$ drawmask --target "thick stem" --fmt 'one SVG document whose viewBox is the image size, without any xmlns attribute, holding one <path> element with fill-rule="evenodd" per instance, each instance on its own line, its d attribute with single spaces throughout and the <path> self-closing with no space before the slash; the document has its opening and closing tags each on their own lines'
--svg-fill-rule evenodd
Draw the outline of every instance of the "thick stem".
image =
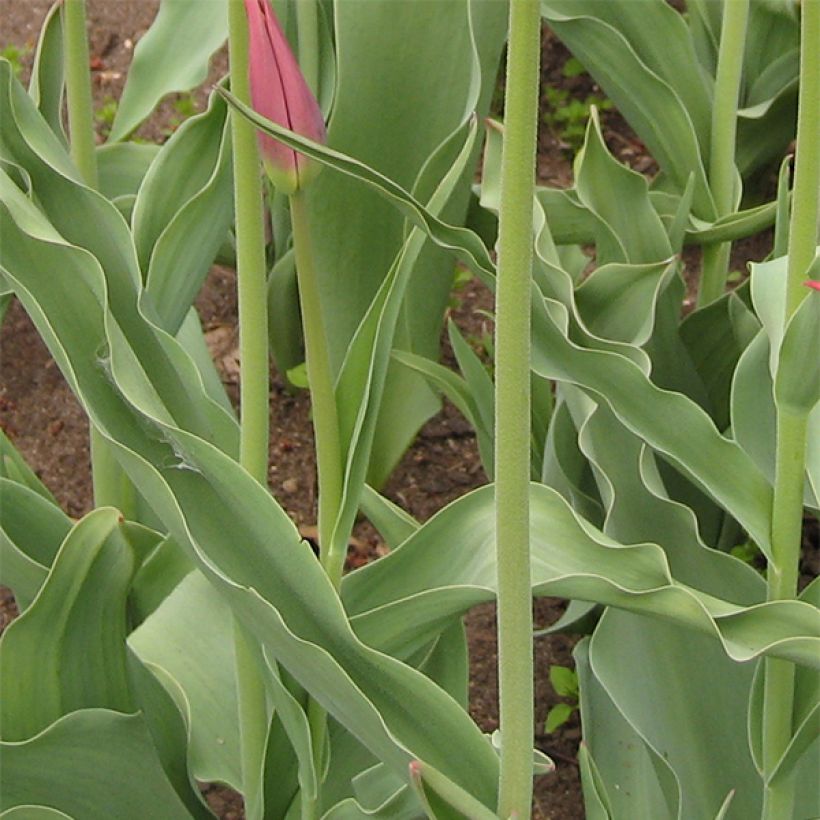
<svg viewBox="0 0 820 820">
<path fill-rule="evenodd" d="M 532 794 L 533 699 L 532 608 L 529 534 L 530 422 L 530 326 L 534 172 L 539 81 L 540 17 L 537 0 L 513 0 L 511 4 L 505 106 L 505 128 L 502 155 L 496 318 L 495 458 L 496 468 L 496 553 L 497 557 L 500 727 L 502 734 L 501 769 L 498 812 L 500 817 L 530 817 Z"/>
<path fill-rule="evenodd" d="M 333 379 L 322 315 L 319 287 L 312 249 L 309 223 L 304 192 L 298 191 L 290 197 L 294 248 L 305 344 L 307 372 L 311 398 L 318 480 L 318 523 L 319 545 L 322 563 L 334 586 L 338 588 L 341 579 L 346 545 L 334 543 L 333 533 L 341 502 L 343 484 L 342 457 Z"/>
<path fill-rule="evenodd" d="M 801 284 L 814 257 L 818 236 L 818 201 L 820 197 L 820 143 L 816 137 L 820 128 L 820 57 L 816 44 L 820 39 L 820 0 L 807 0 L 802 5 L 800 84 L 798 108 L 797 147 L 789 238 L 789 257 L 785 322 L 789 321 L 802 300 L 810 294 Z M 794 413 L 783 407 L 777 407 L 777 450 L 772 525 L 772 543 L 773 559 L 768 570 L 768 600 L 790 599 L 796 597 L 802 528 L 804 472 L 807 440 L 807 415 Z M 767 659 L 765 666 L 763 721 L 763 746 L 764 780 L 769 781 L 793 734 L 794 666 L 784 661 Z M 795 777 L 785 777 L 766 787 L 763 818 L 774 820 L 792 817 L 795 795 Z"/>
<path fill-rule="evenodd" d="M 709 183 L 715 203 L 717 218 L 726 215 L 733 211 L 735 190 L 735 151 L 738 101 L 750 0 L 725 0 L 714 95 L 709 163 Z M 728 270 L 730 243 L 720 243 L 719 245 L 704 247 L 703 268 L 697 304 L 703 306 L 720 297 L 724 291 Z"/>
<path fill-rule="evenodd" d="M 240 463 L 266 488 L 269 438 L 269 388 L 266 277 L 261 177 L 256 137 L 253 126 L 236 112 L 231 112 L 234 183 L 237 276 L 240 340 L 241 387 Z M 264 686 L 255 657 L 258 645 L 242 624 L 234 620 L 234 634 L 243 788 L 246 816 L 252 820 L 261 820 L 264 813 L 262 766 L 268 722 Z M 229 0 L 229 45 L 231 72 L 231 91 L 243 102 L 250 105 L 250 91 L 248 74 L 248 33 L 243 0 Z"/>
<path fill-rule="evenodd" d="M 89 187 L 96 188 L 98 184 L 89 59 L 86 25 L 85 0 L 64 0 L 63 12 L 64 34 L 64 66 L 71 151 L 71 155 L 84 181 Z"/>
<path fill-rule="evenodd" d="M 269 386 L 266 276 L 261 176 L 256 137 L 253 126 L 236 112 L 231 111 L 234 178 L 237 277 L 240 341 L 241 383 L 241 419 L 240 462 L 263 486 L 267 486 L 268 445 L 269 441 Z M 232 71 L 230 88 L 237 98 L 250 106 L 250 89 L 247 71 L 248 59 L 248 32 L 242 0 L 232 0 L 229 4 L 229 42 Z"/>
</svg>

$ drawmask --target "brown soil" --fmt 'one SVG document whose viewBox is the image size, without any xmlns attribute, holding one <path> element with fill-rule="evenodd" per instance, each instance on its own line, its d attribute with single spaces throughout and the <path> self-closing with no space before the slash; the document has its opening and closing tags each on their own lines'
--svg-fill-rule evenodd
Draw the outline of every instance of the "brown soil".
<svg viewBox="0 0 820 820">
<path fill-rule="evenodd" d="M 20 305 L 13 304 L 2 326 L 2 360 L 0 364 L 0 424 L 70 516 L 79 517 L 92 508 L 87 426 L 85 417 Z M 448 406 L 425 426 L 389 482 L 385 493 L 422 521 L 461 494 L 486 482 L 471 429 L 453 408 Z M 315 483 L 309 401 L 305 393 L 291 395 L 276 372 L 271 373 L 271 409 L 270 490 L 307 536 L 315 525 Z M 149 26 L 158 3 L 154 0 L 88 0 L 88 14 L 96 109 L 119 96 L 135 44 Z M 537 732 L 538 745 L 555 759 L 556 773 L 540 778 L 536 786 L 535 817 L 547 820 L 572 820 L 584 817 L 576 757 L 580 733 L 577 715 L 550 736 Z M 233 401 L 238 394 L 235 281 L 233 271 L 214 268 L 197 302 L 211 349 Z M 497 728 L 497 667 L 494 606 L 477 607 L 467 618 L 471 657 L 470 712 L 485 732 Z M 47 0 L 0 0 L 0 13 L 4 21 L 1 45 L 28 48 L 22 59 L 25 74 L 41 22 L 50 4 Z M 571 665 L 572 638 L 556 636 L 536 639 L 536 727 L 543 727 L 548 709 L 559 700 L 547 680 L 551 664 Z M 565 186 L 571 184 L 571 159 L 560 139 L 543 126 L 539 139 L 538 176 L 548 184 Z M 643 146 L 614 112 L 603 118 L 607 140 L 619 156 L 640 171 L 652 170 Z M 474 281 L 459 293 L 453 316 L 467 333 L 479 333 L 488 320 L 475 311 L 492 308 L 491 295 Z M 564 79 L 561 69 L 569 54 L 553 37 L 545 33 L 542 74 L 546 83 L 563 84 L 583 95 L 594 89 L 588 78 Z M 376 531 L 366 522 L 359 523 L 351 543 L 349 566 L 355 567 L 384 553 L 385 547 Z M 222 818 L 242 818 L 241 798 L 224 788 L 208 787 L 205 791 L 213 810 Z M 171 99 L 139 134 L 147 139 L 162 140 L 169 132 L 176 114 Z M 535 606 L 536 624 L 541 627 L 555 621 L 564 609 L 561 601 L 543 598 Z M 13 603 L 7 591 L 0 595 L 0 628 L 13 614 Z M 224 73 L 224 53 L 215 59 L 209 83 Z M 204 102 L 204 92 L 194 95 L 200 109 Z"/>
</svg>

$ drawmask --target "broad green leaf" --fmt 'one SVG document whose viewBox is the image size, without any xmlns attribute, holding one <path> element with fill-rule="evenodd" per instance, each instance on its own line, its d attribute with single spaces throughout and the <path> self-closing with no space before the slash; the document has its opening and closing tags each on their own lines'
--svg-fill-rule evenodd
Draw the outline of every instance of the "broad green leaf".
<svg viewBox="0 0 820 820">
<path fill-rule="evenodd" d="M 0 478 L 0 576 L 2 583 L 13 590 L 20 610 L 25 610 L 36 596 L 45 580 L 60 546 L 71 527 L 71 521 L 56 504 L 49 502 L 41 495 L 18 482 Z"/>
<path fill-rule="evenodd" d="M 784 654 L 805 665 L 816 667 L 820 628 L 814 608 L 801 602 L 771 602 L 742 606 L 672 579 L 664 550 L 652 543 L 624 546 L 603 534 L 572 512 L 560 495 L 541 485 L 531 484 L 532 532 L 532 582 L 535 595 L 554 595 L 597 602 L 663 618 L 719 639 L 728 655 L 735 660 L 749 660 L 764 650 L 778 656 Z M 381 559 L 345 577 L 341 593 L 357 634 L 368 643 L 390 653 L 403 653 L 414 646 L 420 635 L 478 602 L 491 600 L 495 591 L 493 487 L 484 487 L 456 501 L 428 521 L 400 547 Z M 731 557 L 726 563 L 732 569 L 741 563 Z M 440 543 L 450 543 L 450 550 L 441 551 Z M 750 578 L 751 574 L 741 567 L 738 572 Z"/>
<path fill-rule="evenodd" d="M 764 230 L 772 225 L 776 217 L 777 205 L 775 201 L 723 216 L 712 222 L 706 222 L 693 217 L 690 224 L 685 233 L 685 244 L 708 244 L 714 242 L 731 241 L 753 235 Z"/>
<path fill-rule="evenodd" d="M 583 731 L 582 754 L 579 750 L 585 805 L 591 804 L 592 816 L 616 820 L 633 817 L 643 817 L 661 820 L 677 820 L 680 794 L 674 775 L 663 759 L 659 759 L 620 712 L 592 670 L 589 656 L 591 639 L 585 638 L 576 647 L 573 653 L 578 673 L 581 693 L 580 704 Z"/>
<path fill-rule="evenodd" d="M 81 709 L 61 718 L 33 738 L 22 742 L 0 744 L 3 762 L 0 772 L 0 810 L 46 801 L 54 808 L 71 817 L 92 820 L 109 820 L 113 815 L 122 820 L 189 820 L 191 815 L 166 778 L 156 753 L 153 740 L 142 717 L 137 714 L 129 715 L 102 709 Z"/>
<path fill-rule="evenodd" d="M 186 806 L 191 817 L 201 820 L 212 817 L 188 764 L 187 753 L 189 735 L 182 710 L 176 705 L 177 701 L 162 684 L 172 689 L 172 682 L 165 680 L 161 682 L 162 672 L 143 664 L 130 650 L 128 656 L 129 681 L 141 714 L 153 742 L 154 751 L 162 766 L 166 776 L 179 798 Z"/>
<path fill-rule="evenodd" d="M 820 399 L 820 368 L 815 360 L 812 364 L 811 351 L 817 351 L 820 346 L 820 295 L 810 290 L 792 316 L 786 327 L 779 353 L 775 382 L 775 398 L 777 405 L 790 413 L 805 417 L 814 409 Z"/>
<path fill-rule="evenodd" d="M 418 522 L 404 510 L 366 484 L 364 487 L 360 501 L 360 508 L 380 534 L 390 548 L 395 548 L 420 527 Z"/>
<path fill-rule="evenodd" d="M 157 145 L 130 142 L 101 145 L 96 152 L 100 192 L 113 201 L 126 198 L 133 204 L 131 197 L 135 197 L 150 166 L 160 149 Z"/>
<path fill-rule="evenodd" d="M 356 179 L 373 189 L 394 206 L 413 224 L 423 229 L 437 245 L 466 254 L 464 260 L 476 274 L 491 282 L 495 268 L 487 249 L 476 234 L 467 229 L 447 224 L 431 214 L 407 191 L 384 175 L 361 162 L 340 152 L 312 142 L 262 117 L 239 101 L 224 89 L 217 89 L 228 101 L 259 129 L 315 160 L 341 173 Z"/>
<path fill-rule="evenodd" d="M 644 176 L 635 172 L 618 162 L 608 150 L 604 141 L 597 112 L 593 109 L 587 129 L 585 142 L 575 161 L 576 191 L 580 202 L 596 216 L 600 226 L 596 231 L 597 260 L 600 266 L 610 262 L 655 263 L 672 257 L 672 249 L 660 218 L 649 200 L 648 184 Z"/>
<path fill-rule="evenodd" d="M 220 781 L 241 789 L 239 744 L 232 622 L 230 611 L 199 572 L 191 572 L 151 615 L 128 638 L 129 645 L 167 688 L 188 723 L 189 739 L 188 759 L 192 773 L 201 781 Z"/>
<path fill-rule="evenodd" d="M 152 163 L 139 190 L 133 213 L 134 239 L 148 292 L 158 313 L 161 326 L 173 335 L 177 332 L 228 232 L 233 216 L 230 131 L 226 105 L 220 97 L 213 95 L 208 111 L 186 121 L 162 148 Z"/>
<path fill-rule="evenodd" d="M 383 398 L 388 388 L 390 353 L 394 343 L 403 298 L 425 239 L 422 231 L 413 229 L 373 301 L 347 350 L 335 389 L 342 455 L 345 461 L 343 493 L 333 535 L 334 543 L 346 543 L 358 510 L 360 497 L 376 448 L 375 440 L 379 415 L 384 412 Z M 462 136 L 462 150 L 433 193 L 428 204 L 431 212 L 436 213 L 446 204 L 470 154 L 475 136 L 475 128 L 473 122 Z M 392 395 L 401 399 L 402 393 L 393 391 Z"/>
<path fill-rule="evenodd" d="M 579 745 L 578 760 L 584 799 L 584 807 L 587 820 L 611 820 L 612 816 L 606 791 L 600 773 L 589 752 L 587 744 L 583 742 Z"/>
<path fill-rule="evenodd" d="M 108 140 L 114 142 L 123 140 L 148 116 L 163 96 L 174 91 L 188 91 L 206 80 L 209 58 L 223 43 L 227 36 L 227 3 L 223 0 L 214 0 L 201 4 L 193 4 L 185 0 L 162 0 L 158 14 L 151 27 L 137 44 L 127 79 Z"/>
<path fill-rule="evenodd" d="M 538 310 L 533 321 L 533 369 L 544 377 L 577 384 L 605 400 L 625 425 L 702 487 L 746 527 L 764 551 L 769 549 L 770 527 L 771 487 L 752 461 L 733 441 L 722 436 L 702 409 L 683 395 L 655 387 L 634 363 L 619 355 L 602 351 L 585 349 L 570 342 L 553 322 L 548 310 Z"/>
<path fill-rule="evenodd" d="M 675 262 L 662 261 L 650 264 L 606 264 L 596 268 L 579 286 L 575 295 L 578 311 L 590 332 L 600 337 L 642 346 L 649 340 L 655 325 L 656 317 L 656 305 L 662 288 L 674 272 Z"/>
<path fill-rule="evenodd" d="M 745 736 L 747 694 L 751 686 L 753 667 L 732 662 L 715 643 L 704 637 L 682 633 L 679 626 L 609 609 L 600 620 L 589 646 L 590 670 L 620 713 L 653 752 L 669 766 L 680 786 L 680 817 L 711 817 L 717 814 L 728 791 L 735 790 L 730 816 L 740 818 L 759 816 L 762 796 L 761 784 L 746 743 L 737 741 Z M 643 816 L 636 805 L 631 816 Z M 601 731 L 593 725 L 589 731 Z"/>
<path fill-rule="evenodd" d="M 54 2 L 42 24 L 33 63 L 29 88 L 29 93 L 53 132 L 63 144 L 68 144 L 64 130 L 62 112 L 64 85 L 64 65 L 63 42 L 62 11 L 60 4 Z"/>
<path fill-rule="evenodd" d="M 126 611 L 125 600 L 133 569 L 133 556 L 120 528 L 119 513 L 111 508 L 101 508 L 84 517 L 70 532 L 63 543 L 46 580 L 31 606 L 7 628 L 0 642 L 0 678 L 3 739 L 10 741 L 22 741 L 31 738 L 64 715 L 79 709 L 102 707 L 128 711 L 133 704 L 128 684 L 125 660 Z"/>
<path fill-rule="evenodd" d="M 709 413 L 720 430 L 724 430 L 730 425 L 730 395 L 732 380 L 739 358 L 756 334 L 759 327 L 758 321 L 740 298 L 734 292 L 704 307 L 689 314 L 680 325 L 680 337 L 709 396 Z"/>
<path fill-rule="evenodd" d="M 9 439 L 4 431 L 0 428 L 0 476 L 20 483 L 41 496 L 53 505 L 57 507 L 57 502 L 51 492 L 28 465 Z"/>
<path fill-rule="evenodd" d="M 0 818 L 4 818 L 7 820 L 59 820 L 59 818 L 67 818 L 67 820 L 71 820 L 70 816 L 56 809 L 40 805 L 26 805 L 22 806 L 17 806 L 1 813 Z"/>
</svg>

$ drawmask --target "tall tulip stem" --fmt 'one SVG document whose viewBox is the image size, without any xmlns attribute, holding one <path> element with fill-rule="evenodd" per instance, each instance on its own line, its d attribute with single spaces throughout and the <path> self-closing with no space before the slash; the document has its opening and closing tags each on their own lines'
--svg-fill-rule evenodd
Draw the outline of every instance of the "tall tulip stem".
<svg viewBox="0 0 820 820">
<path fill-rule="evenodd" d="M 261 171 L 254 127 L 235 111 L 231 115 L 234 180 L 235 218 L 241 376 L 240 462 L 263 486 L 267 486 L 269 427 L 269 386 L 266 281 Z M 265 740 L 268 725 L 264 687 L 256 657 L 259 644 L 238 621 L 234 621 L 234 640 L 238 697 L 243 789 L 246 816 L 252 820 L 261 820 L 264 813 L 262 771 Z M 243 0 L 229 0 L 229 43 L 232 93 L 244 103 L 250 104 L 248 32 Z"/>
<path fill-rule="evenodd" d="M 540 56 L 540 17 L 538 0 L 511 0 L 506 84 L 504 141 L 502 150 L 496 305 L 495 463 L 496 545 L 498 582 L 498 622 L 500 725 L 502 735 L 501 768 L 498 811 L 500 817 L 530 817 L 532 794 L 533 700 L 532 600 L 530 564 L 529 491 L 530 467 L 530 337 L 531 271 L 533 251 L 533 201 Z"/>
<path fill-rule="evenodd" d="M 334 586 L 338 588 L 342 574 L 346 544 L 334 544 L 333 535 L 342 497 L 343 480 L 341 448 L 333 378 L 322 314 L 318 281 L 311 241 L 309 221 L 304 191 L 300 190 L 290 196 L 294 249 L 305 343 L 306 362 L 314 429 L 318 482 L 318 527 L 320 554 L 323 565 Z"/>
<path fill-rule="evenodd" d="M 64 35 L 64 65 L 71 155 L 84 181 L 89 187 L 96 188 L 98 183 L 88 44 L 87 40 L 85 0 L 64 0 L 63 11 Z"/>
<path fill-rule="evenodd" d="M 804 298 L 817 298 L 802 286 L 816 252 L 820 206 L 820 143 L 817 138 L 820 127 L 820 55 L 816 46 L 820 39 L 820 0 L 807 0 L 802 6 L 800 76 L 795 174 L 789 230 L 789 252 L 784 323 L 788 322 Z M 808 425 L 807 414 L 797 414 L 784 407 L 777 407 L 777 449 L 772 527 L 772 547 L 774 559 L 768 570 L 768 600 L 791 599 L 796 595 L 802 531 L 803 493 Z M 795 665 L 782 660 L 766 659 L 765 666 L 763 721 L 763 774 L 767 783 L 764 795 L 764 819 L 771 820 L 793 816 L 796 784 L 794 776 L 770 779 L 792 738 L 795 679 Z"/>
</svg>

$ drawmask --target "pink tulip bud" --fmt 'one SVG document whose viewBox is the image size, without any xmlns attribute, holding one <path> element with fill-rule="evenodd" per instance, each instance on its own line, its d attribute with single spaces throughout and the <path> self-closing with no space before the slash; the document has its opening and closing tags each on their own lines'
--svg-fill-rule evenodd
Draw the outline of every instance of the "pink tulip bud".
<svg viewBox="0 0 820 820">
<path fill-rule="evenodd" d="M 815 290 L 820 291 L 820 280 L 806 280 L 803 284 L 807 287 L 811 288 Z"/>
<path fill-rule="evenodd" d="M 326 143 L 326 130 L 319 106 L 308 86 L 268 0 L 244 0 L 249 25 L 249 78 L 253 108 L 264 117 L 300 135 L 319 143 Z M 291 194 L 303 187 L 321 170 L 322 166 L 260 131 L 258 137 L 264 166 L 274 185 L 283 193 Z"/>
</svg>

